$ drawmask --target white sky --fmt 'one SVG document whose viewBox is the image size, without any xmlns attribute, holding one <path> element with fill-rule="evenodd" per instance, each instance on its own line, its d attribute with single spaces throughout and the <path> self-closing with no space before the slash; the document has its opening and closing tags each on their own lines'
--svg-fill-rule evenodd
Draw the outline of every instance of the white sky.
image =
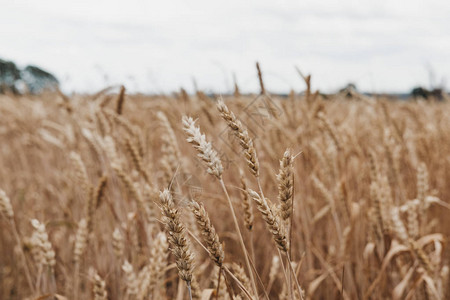
<svg viewBox="0 0 450 300">
<path fill-rule="evenodd" d="M 436 85 L 450 78 L 450 0 L 429 0 L 425 1 L 405 0 L 276 1 L 270 0 L 248 1 L 156 1 L 130 0 L 124 1 L 0 0 L 0 58 L 12 60 L 22 66 L 31 63 L 48 70 L 59 78 L 65 91 L 92 92 L 111 84 L 125 83 L 127 89 L 144 92 L 170 92 L 182 86 L 192 91 L 194 76 L 201 89 L 225 92 L 232 90 L 232 73 L 236 74 L 241 89 L 245 91 L 257 91 L 256 71 L 254 64 L 257 59 L 261 63 L 267 88 L 275 92 L 287 92 L 291 88 L 301 90 L 305 87 L 293 68 L 295 64 L 304 72 L 313 74 L 313 87 L 326 92 L 333 91 L 350 82 L 355 82 L 361 90 L 381 92 L 409 91 L 414 85 L 430 85 L 429 68 L 434 70 Z"/>
</svg>

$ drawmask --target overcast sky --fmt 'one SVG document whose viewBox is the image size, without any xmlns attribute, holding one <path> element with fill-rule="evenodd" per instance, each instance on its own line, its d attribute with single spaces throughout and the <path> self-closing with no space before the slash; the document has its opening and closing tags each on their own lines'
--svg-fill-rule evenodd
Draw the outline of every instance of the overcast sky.
<svg viewBox="0 0 450 300">
<path fill-rule="evenodd" d="M 450 0 L 426 0 L 368 1 L 364 0 L 288 1 L 261 0 L 257 1 L 155 1 L 133 0 L 122 1 L 2 0 L 0 19 L 0 58 L 12 60 L 22 67 L 28 64 L 35 64 L 55 74 L 60 80 L 65 91 L 93 92 L 108 85 L 124 83 L 129 90 L 145 92 L 168 92 L 183 87 L 191 91 L 193 76 L 201 89 L 225 92 L 232 90 L 233 72 L 242 90 L 257 91 L 257 78 L 254 64 L 257 60 L 261 63 L 267 88 L 275 92 L 285 92 L 293 88 L 298 91 L 305 88 L 294 68 L 295 64 L 305 73 L 312 73 L 314 87 L 326 92 L 334 91 L 349 82 L 354 82 L 361 90 L 380 92 L 409 91 L 414 85 L 430 85 L 429 71 L 433 69 L 435 86 L 450 79 Z"/>
</svg>

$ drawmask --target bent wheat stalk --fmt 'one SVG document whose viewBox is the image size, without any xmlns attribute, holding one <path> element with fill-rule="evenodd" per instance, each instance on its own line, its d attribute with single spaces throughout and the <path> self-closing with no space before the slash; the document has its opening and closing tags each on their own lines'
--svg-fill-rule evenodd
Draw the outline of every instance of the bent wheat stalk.
<svg viewBox="0 0 450 300">
<path fill-rule="evenodd" d="M 217 178 L 226 197 L 232 216 L 234 225 L 241 245 L 245 260 L 252 284 L 252 288 L 254 289 L 254 295 L 258 294 L 255 281 L 252 270 L 243 238 L 240 230 L 235 211 L 230 198 L 222 177 L 223 168 L 219 157 L 216 151 L 212 147 L 211 143 L 207 142 L 205 136 L 200 131 L 199 127 L 195 127 L 195 122 L 192 118 L 184 116 L 183 119 L 184 130 L 188 136 L 187 141 L 192 144 L 199 153 L 199 157 L 205 162 L 208 168 L 207 172 Z"/>
</svg>

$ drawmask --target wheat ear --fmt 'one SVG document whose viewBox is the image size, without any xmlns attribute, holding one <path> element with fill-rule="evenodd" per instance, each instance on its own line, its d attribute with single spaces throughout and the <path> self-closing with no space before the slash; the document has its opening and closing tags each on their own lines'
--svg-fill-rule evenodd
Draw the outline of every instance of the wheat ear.
<svg viewBox="0 0 450 300">
<path fill-rule="evenodd" d="M 180 214 L 173 201 L 172 195 L 168 189 L 164 189 L 160 194 L 161 209 L 163 214 L 163 220 L 165 225 L 167 237 L 170 245 L 172 254 L 175 256 L 179 277 L 186 282 L 189 288 L 193 277 L 194 264 L 193 266 L 194 256 L 190 248 L 189 240 L 187 239 L 184 225 L 180 222 Z"/>
<path fill-rule="evenodd" d="M 257 294 L 257 290 L 251 265 L 248 256 L 248 252 L 246 249 L 244 241 L 240 230 L 235 211 L 222 177 L 223 167 L 216 151 L 212 149 L 212 147 L 210 143 L 206 141 L 206 137 L 201 133 L 199 128 L 195 126 L 195 122 L 189 117 L 184 116 L 183 119 L 184 130 L 188 136 L 187 141 L 193 145 L 195 149 L 199 152 L 199 156 L 205 161 L 208 167 L 208 173 L 213 174 L 219 181 L 228 202 L 233 219 L 234 225 L 237 232 L 248 270 L 252 283 L 254 293 Z"/>
<path fill-rule="evenodd" d="M 247 183 L 244 176 L 243 171 L 239 168 L 240 173 L 241 191 L 242 203 L 244 214 L 244 222 L 247 229 L 251 232 L 253 228 L 254 217 L 252 209 L 251 202 L 248 192 Z"/>
<path fill-rule="evenodd" d="M 269 230 L 272 234 L 274 240 L 278 248 L 286 254 L 288 250 L 288 245 L 286 233 L 281 220 L 278 215 L 273 212 L 268 203 L 266 199 L 262 198 L 258 193 L 250 189 L 249 192 L 250 195 L 255 202 L 259 211 L 260 211 L 267 226 Z"/>
<path fill-rule="evenodd" d="M 123 106 L 125 98 L 125 88 L 126 87 L 122 86 L 120 87 L 120 91 L 116 101 L 116 113 L 119 115 L 121 115 L 123 110 Z"/>
<path fill-rule="evenodd" d="M 225 104 L 222 99 L 218 99 L 217 103 L 217 107 L 219 111 L 221 116 L 238 139 L 240 144 L 243 149 L 247 164 L 252 174 L 257 177 L 259 176 L 259 162 L 256 154 L 256 150 L 246 128 L 242 124 L 236 117 L 229 109 Z"/>
<path fill-rule="evenodd" d="M 195 149 L 199 152 L 198 156 L 207 164 L 207 172 L 213 175 L 219 179 L 221 179 L 223 170 L 222 164 L 218 154 L 213 148 L 211 143 L 207 141 L 205 135 L 201 133 L 200 128 L 195 125 L 195 121 L 190 117 L 183 116 L 182 123 L 183 121 L 184 130 L 188 136 L 187 141 L 192 144 Z"/>
<path fill-rule="evenodd" d="M 99 276 L 97 272 L 96 272 L 94 276 L 94 285 L 93 290 L 94 296 L 94 300 L 107 300 L 107 296 L 108 296 L 106 288 L 106 284 L 104 280 Z"/>
<path fill-rule="evenodd" d="M 211 259 L 215 262 L 218 267 L 222 267 L 223 260 L 225 255 L 221 244 L 218 236 L 202 203 L 199 203 L 192 199 L 191 207 L 204 241 L 208 250 Z"/>
<path fill-rule="evenodd" d="M 34 288 L 32 283 L 31 274 L 27 262 L 22 241 L 14 219 L 14 211 L 10 200 L 6 193 L 0 188 L 0 211 L 8 220 L 12 228 L 13 234 L 17 244 L 20 250 L 19 251 L 24 269 L 25 275 L 27 279 L 27 282 L 31 290 L 34 291 Z"/>
<path fill-rule="evenodd" d="M 293 157 L 289 149 L 285 151 L 285 152 L 280 162 L 280 168 L 278 176 L 277 174 L 278 186 L 278 199 L 281 205 L 281 215 L 283 220 L 287 220 L 291 216 L 293 203 L 292 203 L 294 183 L 293 164 Z"/>
</svg>

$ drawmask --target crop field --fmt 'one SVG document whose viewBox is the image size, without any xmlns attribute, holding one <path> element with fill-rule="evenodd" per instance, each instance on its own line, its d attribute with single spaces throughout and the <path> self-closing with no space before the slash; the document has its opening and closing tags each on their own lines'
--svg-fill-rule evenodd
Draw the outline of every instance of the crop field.
<svg viewBox="0 0 450 300">
<path fill-rule="evenodd" d="M 450 106 L 449 101 L 377 99 L 355 93 L 349 98 L 342 94 L 326 96 L 310 91 L 284 97 L 267 94 L 261 81 L 261 94 L 247 95 L 210 96 L 200 91 L 192 96 L 183 91 L 171 96 L 150 96 L 103 92 L 93 95 L 46 94 L 38 96 L 0 95 L 0 299 L 124 299 L 129 300 L 164 299 L 449 299 L 450 169 Z"/>
</svg>

